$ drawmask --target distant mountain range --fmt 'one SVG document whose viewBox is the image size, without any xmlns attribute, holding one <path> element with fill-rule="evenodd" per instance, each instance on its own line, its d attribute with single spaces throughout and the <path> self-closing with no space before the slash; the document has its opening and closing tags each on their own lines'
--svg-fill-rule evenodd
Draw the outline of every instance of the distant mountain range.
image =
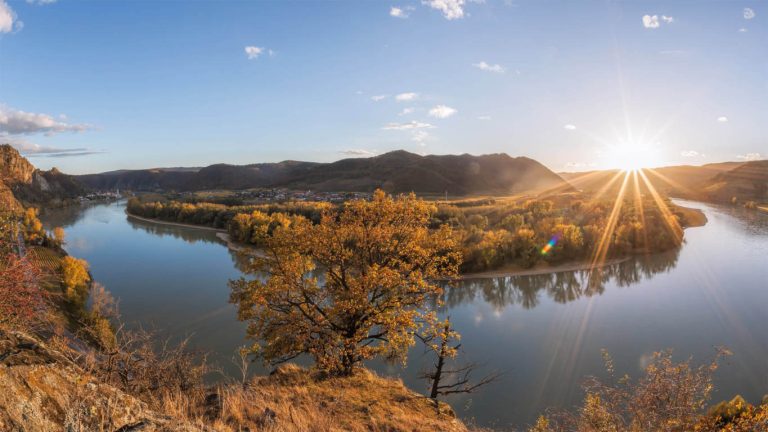
<svg viewBox="0 0 768 432">
<path fill-rule="evenodd" d="M 253 188 L 283 188 L 320 191 L 370 192 L 378 188 L 395 193 L 412 191 L 421 194 L 448 194 L 452 196 L 483 195 L 503 195 L 537 192 L 559 193 L 579 190 L 589 192 L 604 190 L 608 194 L 616 194 L 622 182 L 617 181 L 606 187 L 619 172 L 615 170 L 556 174 L 537 161 L 524 157 L 511 157 L 505 154 L 473 155 L 419 155 L 400 150 L 369 158 L 349 158 L 330 163 L 290 161 L 244 165 L 218 164 L 200 168 L 183 167 L 114 171 L 97 174 L 74 176 L 64 174 L 55 169 L 47 171 L 38 170 L 8 144 L 0 146 L 0 204 L 4 208 L 20 208 L 20 202 L 36 205 L 54 205 L 85 194 L 90 190 L 177 191 L 192 191 L 221 189 L 238 190 Z M 740 201 L 751 200 L 761 203 L 768 203 L 768 160 L 759 161 L 714 163 L 701 166 L 673 166 L 644 170 L 648 182 L 661 193 L 674 196 L 725 203 L 735 197 Z M 638 177 L 639 186 L 644 190 L 642 177 Z"/>
<path fill-rule="evenodd" d="M 76 176 L 79 181 L 94 189 L 166 190 L 187 191 L 221 189 L 238 189 L 279 187 L 325 191 L 369 192 L 379 188 L 389 192 L 409 192 L 460 195 L 487 194 L 510 194 L 530 191 L 571 187 L 562 178 L 535 160 L 524 157 L 511 157 L 505 154 L 474 156 L 468 154 L 458 155 L 433 155 L 423 156 L 400 150 L 368 158 L 351 158 L 329 163 L 290 161 L 244 165 L 217 164 L 198 169 L 168 168 L 127 171 L 123 170 L 97 174 Z"/>
<path fill-rule="evenodd" d="M 760 161 L 711 163 L 700 166 L 671 166 L 644 170 L 646 180 L 658 191 L 663 194 L 692 199 L 717 202 L 726 202 L 735 197 L 740 201 L 750 200 L 760 202 L 768 202 L 768 160 Z M 618 172 L 617 170 L 598 171 L 559 174 L 577 189 L 589 192 L 595 192 L 604 189 Z M 622 183 L 617 180 L 603 192 L 615 196 Z M 641 176 L 638 180 L 641 189 L 646 189 Z"/>
</svg>

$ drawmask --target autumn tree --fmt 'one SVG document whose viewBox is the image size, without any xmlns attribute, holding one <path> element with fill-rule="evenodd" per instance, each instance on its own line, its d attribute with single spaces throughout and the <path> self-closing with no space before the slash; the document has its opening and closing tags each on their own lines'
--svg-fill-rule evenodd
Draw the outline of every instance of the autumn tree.
<svg viewBox="0 0 768 432">
<path fill-rule="evenodd" d="M 13 253 L 7 253 L 0 256 L 0 325 L 7 325 L 13 327 L 28 327 L 43 318 L 46 312 L 48 304 L 48 296 L 46 291 L 38 284 L 39 272 L 32 262 L 25 257 L 20 257 Z"/>
<path fill-rule="evenodd" d="M 86 301 L 88 296 L 88 284 L 90 281 L 90 275 L 88 272 L 88 265 L 87 261 L 69 256 L 65 256 L 62 260 L 61 267 L 63 285 L 66 299 L 72 304 L 79 307 L 84 307 Z"/>
<path fill-rule="evenodd" d="M 61 227 L 55 227 L 53 230 L 53 241 L 55 246 L 57 247 L 61 247 L 65 242 L 65 232 L 63 228 Z"/>
<path fill-rule="evenodd" d="M 305 353 L 313 358 L 320 369 L 335 374 L 350 374 L 360 362 L 378 356 L 405 360 L 408 348 L 413 345 L 415 332 L 435 321 L 434 313 L 426 310 L 427 300 L 437 298 L 442 290 L 436 279 L 455 277 L 460 259 L 450 228 L 445 225 L 433 231 L 427 227 L 435 207 L 412 195 L 394 198 L 378 190 L 370 201 L 358 200 L 347 202 L 342 209 L 325 209 L 317 225 L 299 216 L 283 219 L 264 242 L 264 255 L 253 260 L 250 271 L 263 276 L 252 280 L 243 279 L 231 282 L 231 301 L 238 304 L 240 319 L 248 322 L 248 336 L 255 341 L 253 348 L 264 360 L 273 364 L 289 360 Z"/>
</svg>

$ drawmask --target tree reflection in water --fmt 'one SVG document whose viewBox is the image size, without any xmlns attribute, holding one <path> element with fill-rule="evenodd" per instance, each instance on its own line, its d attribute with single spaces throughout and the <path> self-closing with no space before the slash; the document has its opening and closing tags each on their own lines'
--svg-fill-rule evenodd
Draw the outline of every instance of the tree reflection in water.
<svg viewBox="0 0 768 432">
<path fill-rule="evenodd" d="M 600 295 L 604 292 L 607 284 L 612 282 L 619 287 L 627 287 L 638 283 L 645 279 L 650 279 L 656 274 L 669 271 L 676 266 L 680 249 L 664 253 L 637 257 L 594 270 L 569 271 L 537 275 L 500 277 L 464 280 L 445 287 L 444 305 L 451 308 L 480 299 L 499 310 L 511 305 L 519 305 L 526 309 L 535 308 L 539 303 L 542 291 L 556 302 L 564 304 L 585 297 Z"/>
</svg>

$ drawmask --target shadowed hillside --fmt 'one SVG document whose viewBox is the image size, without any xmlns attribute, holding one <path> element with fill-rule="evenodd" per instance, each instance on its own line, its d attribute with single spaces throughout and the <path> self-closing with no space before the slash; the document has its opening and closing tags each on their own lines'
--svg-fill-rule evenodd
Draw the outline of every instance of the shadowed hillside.
<svg viewBox="0 0 768 432">
<path fill-rule="evenodd" d="M 368 192 L 381 188 L 389 192 L 446 193 L 453 195 L 486 194 L 507 194 L 569 186 L 559 176 L 534 160 L 523 157 L 513 158 L 505 154 L 474 156 L 470 155 L 422 156 L 404 151 L 395 151 L 371 158 L 350 158 L 331 163 L 318 163 L 290 161 L 239 166 L 222 164 L 213 165 L 196 170 L 162 169 L 125 171 L 79 176 L 79 180 L 96 189 L 176 190 L 241 189 L 264 187 L 282 187 L 323 191 L 351 191 Z"/>
<path fill-rule="evenodd" d="M 768 160 L 748 162 L 732 170 L 720 173 L 709 180 L 704 186 L 704 191 L 710 199 L 717 201 L 727 201 L 735 198 L 740 201 L 743 200 L 751 200 L 761 202 L 768 202 Z"/>
<path fill-rule="evenodd" d="M 688 165 L 643 169 L 648 182 L 660 193 L 673 196 L 695 199 L 709 199 L 704 190 L 713 178 L 721 174 L 742 166 L 743 162 L 724 162 L 708 164 L 700 166 L 692 166 Z M 598 171 L 567 173 L 560 173 L 560 175 L 578 189 L 587 192 L 594 192 L 601 191 L 610 183 L 604 193 L 615 195 L 621 186 L 621 181 L 609 182 L 619 174 L 619 170 Z M 640 175 L 639 188 L 644 192 L 648 191 Z"/>
</svg>

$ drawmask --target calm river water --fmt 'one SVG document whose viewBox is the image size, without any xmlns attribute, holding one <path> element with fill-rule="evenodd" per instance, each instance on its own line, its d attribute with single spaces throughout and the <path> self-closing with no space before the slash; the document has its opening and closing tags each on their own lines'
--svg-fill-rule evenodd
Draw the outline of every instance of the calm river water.
<svg viewBox="0 0 768 432">
<path fill-rule="evenodd" d="M 686 243 L 680 251 L 631 260 L 608 268 L 600 281 L 589 280 L 585 272 L 567 272 L 538 276 L 503 277 L 465 281 L 446 291 L 444 314 L 449 315 L 462 336 L 463 359 L 484 364 L 484 370 L 504 372 L 500 380 L 474 394 L 455 398 L 450 401 L 460 416 L 486 426 L 525 426 L 548 407 L 571 407 L 582 398 L 580 385 L 588 375 L 604 376 L 601 349 L 611 352 L 618 371 L 638 375 L 654 351 L 672 348 L 676 358 L 682 360 L 692 356 L 697 363 L 712 359 L 716 346 L 727 346 L 733 353 L 717 373 L 715 399 L 729 398 L 737 393 L 754 402 L 768 392 L 768 214 L 690 202 L 682 204 L 704 210 L 709 220 L 706 226 L 685 230 Z M 191 336 L 195 347 L 211 352 L 211 358 L 227 371 L 235 370 L 230 360 L 237 347 L 244 345 L 244 325 L 236 320 L 235 306 L 228 304 L 228 280 L 241 277 L 237 257 L 210 231 L 148 223 L 126 218 L 123 202 L 103 205 L 49 211 L 41 217 L 46 227 L 62 226 L 66 229 L 68 253 L 89 260 L 94 279 L 107 287 L 118 300 L 123 318 L 127 323 L 152 328 L 172 337 Z M 425 383 L 416 378 L 430 359 L 414 348 L 407 368 L 381 363 L 370 364 L 378 373 L 401 377 L 413 390 L 425 391 Z"/>
</svg>

